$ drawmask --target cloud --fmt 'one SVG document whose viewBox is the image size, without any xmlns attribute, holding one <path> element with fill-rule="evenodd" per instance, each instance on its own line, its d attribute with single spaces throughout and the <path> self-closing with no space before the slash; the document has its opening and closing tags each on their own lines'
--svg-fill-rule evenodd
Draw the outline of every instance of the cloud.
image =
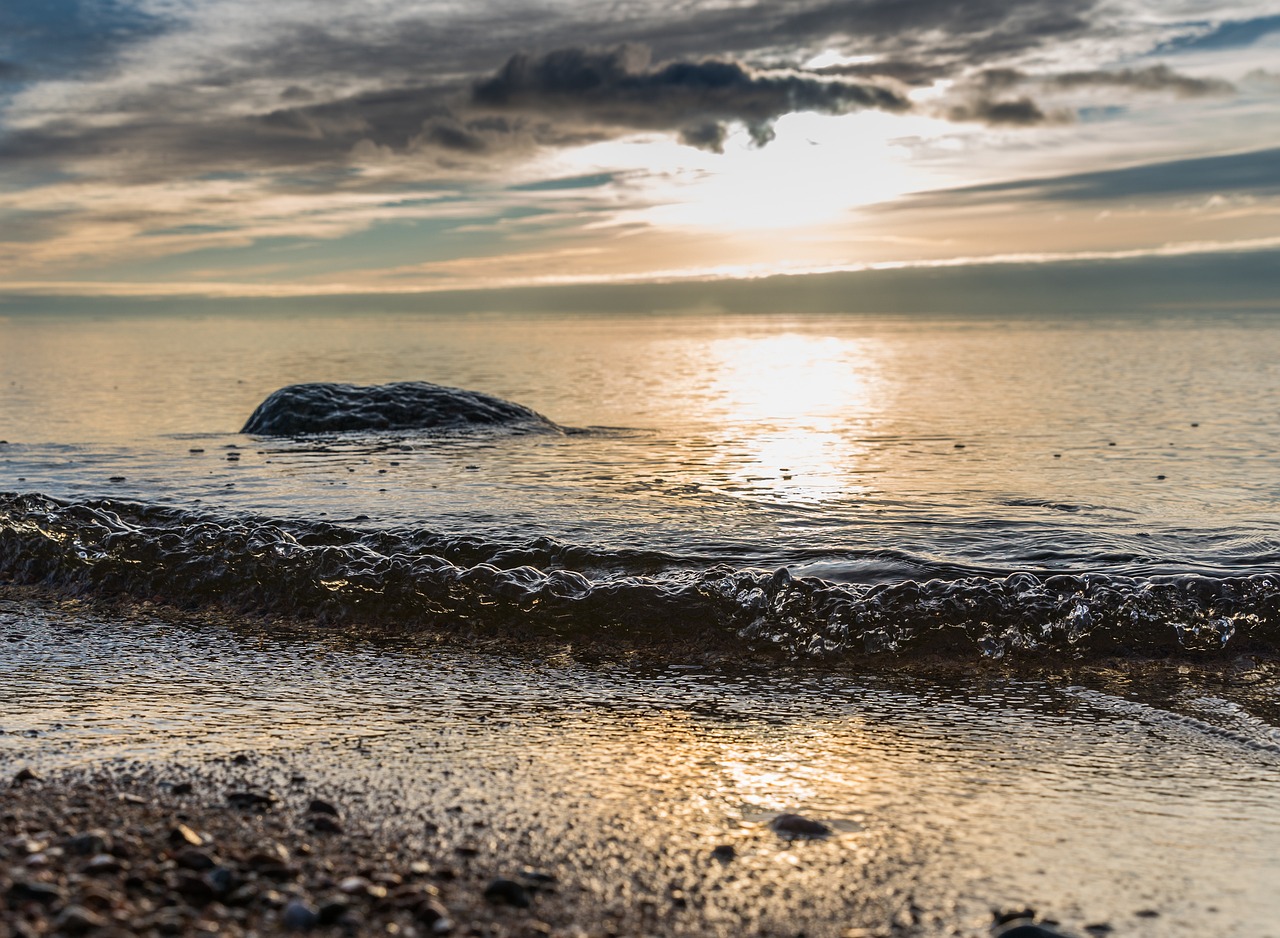
<svg viewBox="0 0 1280 938">
<path fill-rule="evenodd" d="M 1016 99 L 996 100 L 985 98 L 979 98 L 947 108 L 944 113 L 949 120 L 960 122 L 974 121 L 996 126 L 1028 127 L 1048 123 L 1068 123 L 1071 118 L 1069 113 L 1047 113 L 1030 98 L 1022 97 Z"/>
<path fill-rule="evenodd" d="M 1138 198 L 1203 196 L 1212 194 L 1241 193 L 1270 196 L 1280 194 L 1280 147 L 1240 153 L 1151 163 L 1111 170 L 1021 180 L 941 191 L 924 195 L 915 204 L 944 200 L 975 201 L 1015 199 L 1054 202 L 1129 200 Z"/>
<path fill-rule="evenodd" d="M 867 107 L 902 113 L 911 108 L 903 94 L 882 85 L 789 72 L 751 70 L 737 62 L 720 60 L 676 61 L 651 67 L 647 48 L 626 45 L 607 50 L 565 48 L 540 56 L 514 55 L 496 74 L 473 85 L 471 103 L 481 108 L 555 116 L 620 128 L 678 131 L 685 142 L 717 151 L 724 141 L 724 124 L 737 121 L 746 124 L 758 145 L 772 138 L 771 122 L 787 113 L 807 111 L 838 115 Z"/>
<path fill-rule="evenodd" d="M 1230 82 L 1215 78 L 1201 78 L 1177 72 L 1164 64 L 1156 64 L 1145 68 L 1109 70 L 1085 70 L 1037 75 L 1011 68 L 989 69 L 979 73 L 972 83 L 986 90 L 1006 90 L 1021 86 L 1038 85 L 1048 90 L 1071 91 L 1086 88 L 1119 88 L 1143 92 L 1169 92 L 1183 98 L 1232 94 L 1236 89 Z"/>
</svg>

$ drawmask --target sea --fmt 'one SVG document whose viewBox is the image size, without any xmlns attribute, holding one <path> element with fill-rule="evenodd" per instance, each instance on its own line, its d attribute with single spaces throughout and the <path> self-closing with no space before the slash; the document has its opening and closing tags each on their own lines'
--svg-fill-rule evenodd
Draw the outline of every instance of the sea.
<svg viewBox="0 0 1280 938">
<path fill-rule="evenodd" d="M 0 572 L 25 581 L 341 620 L 464 621 L 481 630 L 770 649 L 795 662 L 920 654 L 998 659 L 1010 655 L 1274 653 L 1280 646 L 1280 456 L 1274 428 L 1280 402 L 1280 317 L 1254 313 L 1035 315 L 998 316 L 578 315 L 8 315 L 1 319 Z M 239 432 L 261 400 L 284 386 L 318 381 L 370 385 L 413 380 L 482 392 L 530 407 L 555 425 L 545 432 L 498 428 L 253 435 Z"/>
<path fill-rule="evenodd" d="M 441 843 L 552 868 L 580 896 L 598 896 L 621 934 L 988 935 L 993 912 L 1026 907 L 1073 935 L 1280 936 L 1280 499 L 1280 314 L 1227 310 L 892 314 L 554 313 L 139 311 L 56 313 L 0 309 L 0 770 L 70 771 L 229 759 L 332 780 L 342 797 L 428 812 L 445 796 L 469 807 L 440 828 Z M 542 415 L 512 424 L 244 433 L 257 407 L 282 388 L 323 381 L 365 387 L 416 381 L 491 395 Z M 783 844 L 766 826 L 779 812 L 800 813 L 833 829 L 821 844 Z M 735 843 L 736 867 L 687 861 Z M 530 825 L 521 847 L 477 835 Z M 672 906 L 674 881 L 700 899 Z"/>
</svg>

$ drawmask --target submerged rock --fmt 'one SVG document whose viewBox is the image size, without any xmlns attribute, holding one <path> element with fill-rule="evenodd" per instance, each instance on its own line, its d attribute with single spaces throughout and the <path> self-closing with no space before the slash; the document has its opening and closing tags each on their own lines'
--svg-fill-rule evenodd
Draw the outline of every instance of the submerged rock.
<svg viewBox="0 0 1280 938">
<path fill-rule="evenodd" d="M 499 427 L 548 431 L 558 429 L 554 423 L 529 408 L 482 393 L 421 382 L 400 382 L 373 386 L 327 383 L 298 384 L 276 391 L 259 405 L 242 429 L 244 433 L 271 435 L 392 430 L 456 430 Z"/>
</svg>

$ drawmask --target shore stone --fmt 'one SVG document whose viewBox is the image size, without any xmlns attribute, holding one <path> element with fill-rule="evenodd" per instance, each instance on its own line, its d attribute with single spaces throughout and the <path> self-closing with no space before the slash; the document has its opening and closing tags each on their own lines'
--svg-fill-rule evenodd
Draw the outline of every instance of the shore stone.
<svg viewBox="0 0 1280 938">
<path fill-rule="evenodd" d="M 296 898 L 290 900 L 286 905 L 281 915 L 281 923 L 287 929 L 294 931 L 311 931 L 319 922 L 319 913 L 307 903 L 302 900 Z"/>
<path fill-rule="evenodd" d="M 827 825 L 796 814 L 783 814 L 774 818 L 770 823 L 770 827 L 776 832 L 783 835 L 794 837 L 821 837 L 830 835 L 833 831 Z"/>
<path fill-rule="evenodd" d="M 513 880 L 503 878 L 499 878 L 492 881 L 486 888 L 483 894 L 485 899 L 495 904 L 503 904 L 519 908 L 528 908 L 531 903 L 529 892 L 523 885 Z"/>
</svg>

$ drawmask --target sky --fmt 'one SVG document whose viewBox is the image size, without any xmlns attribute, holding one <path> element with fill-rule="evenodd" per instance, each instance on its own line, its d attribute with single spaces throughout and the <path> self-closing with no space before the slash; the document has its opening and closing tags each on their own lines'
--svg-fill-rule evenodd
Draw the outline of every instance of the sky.
<svg viewBox="0 0 1280 938">
<path fill-rule="evenodd" d="M 852 272 L 1189 258 L 1206 270 L 1215 256 L 1280 255 L 1280 0 L 593 0 L 393 2 L 389 0 L 21 0 L 0 5 L 0 292 L 11 297 L 296 297 L 733 279 Z"/>
</svg>

